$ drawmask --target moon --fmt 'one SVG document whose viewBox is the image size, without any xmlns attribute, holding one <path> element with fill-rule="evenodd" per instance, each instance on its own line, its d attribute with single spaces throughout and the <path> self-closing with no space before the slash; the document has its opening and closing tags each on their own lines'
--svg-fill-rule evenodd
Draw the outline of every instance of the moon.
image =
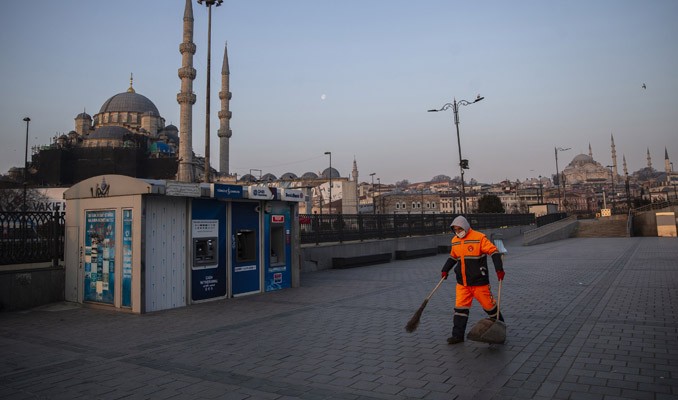
<svg viewBox="0 0 678 400">
<path fill-rule="evenodd" d="M 324 94 L 323 93 L 320 97 L 321 100 L 325 100 L 326 99 L 326 95 Z"/>
</svg>

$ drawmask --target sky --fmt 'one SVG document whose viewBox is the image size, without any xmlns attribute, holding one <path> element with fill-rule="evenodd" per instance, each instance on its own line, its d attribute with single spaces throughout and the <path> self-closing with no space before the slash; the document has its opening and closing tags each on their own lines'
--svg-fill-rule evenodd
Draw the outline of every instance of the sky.
<svg viewBox="0 0 678 400">
<path fill-rule="evenodd" d="M 459 176 L 459 151 L 453 111 L 428 113 L 449 103 L 484 96 L 482 101 L 458 108 L 461 155 L 470 162 L 464 179 L 488 183 L 556 174 L 555 147 L 570 148 L 557 154 L 559 171 L 591 145 L 594 159 L 604 166 L 612 164 L 609 142 L 614 135 L 620 174 L 624 155 L 631 173 L 647 166 L 646 153 L 649 148 L 653 167 L 663 172 L 665 148 L 671 160 L 678 160 L 678 1 L 673 0 L 627 1 L 623 0 L 522 1 L 388 0 L 225 0 L 222 6 L 212 9 L 210 152 L 213 167 L 218 168 L 218 147 L 220 73 L 224 47 L 227 42 L 230 69 L 231 111 L 230 172 L 239 175 L 320 172 L 331 164 L 343 176 L 349 176 L 355 159 L 360 181 L 390 183 L 427 181 L 438 175 Z M 179 126 L 178 77 L 185 0 L 127 0 L 105 1 L 77 0 L 6 1 L 0 19 L 0 118 L 0 174 L 24 163 L 27 115 L 29 147 L 48 144 L 53 136 L 74 130 L 74 117 L 84 110 L 93 117 L 108 98 L 127 89 L 133 72 L 135 90 L 155 103 L 166 123 Z M 193 87 L 197 98 L 193 111 L 193 149 L 198 155 L 205 155 L 205 123 L 208 8 L 193 1 L 196 80 Z"/>
</svg>

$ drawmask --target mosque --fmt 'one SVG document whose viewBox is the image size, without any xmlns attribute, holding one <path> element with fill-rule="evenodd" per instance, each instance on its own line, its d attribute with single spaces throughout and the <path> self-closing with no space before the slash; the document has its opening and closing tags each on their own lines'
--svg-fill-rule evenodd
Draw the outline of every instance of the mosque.
<svg viewBox="0 0 678 400">
<path fill-rule="evenodd" d="M 118 174 L 147 179 L 170 179 L 185 182 L 201 181 L 205 172 L 204 158 L 196 157 L 192 149 L 192 107 L 196 100 L 192 86 L 197 72 L 193 67 L 193 57 L 197 48 L 193 41 L 193 13 L 191 0 L 186 0 L 183 21 L 183 41 L 179 47 L 183 62 L 177 73 L 181 81 L 181 90 L 176 97 L 180 107 L 180 122 L 179 127 L 166 123 L 155 104 L 147 97 L 135 91 L 132 76 L 127 90 L 107 99 L 93 117 L 84 111 L 76 116 L 74 129 L 67 133 L 54 136 L 50 144 L 35 149 L 28 166 L 27 179 L 30 186 L 67 186 L 91 177 L 106 174 Z M 228 164 L 231 113 L 229 109 L 230 102 L 228 54 L 225 47 L 222 68 L 222 81 L 220 95 L 221 107 L 218 113 L 220 124 L 218 133 L 220 154 L 218 171 L 210 167 L 210 176 L 217 180 L 229 177 Z M 23 169 L 14 168 L 9 171 L 10 176 L 22 181 Z"/>
</svg>

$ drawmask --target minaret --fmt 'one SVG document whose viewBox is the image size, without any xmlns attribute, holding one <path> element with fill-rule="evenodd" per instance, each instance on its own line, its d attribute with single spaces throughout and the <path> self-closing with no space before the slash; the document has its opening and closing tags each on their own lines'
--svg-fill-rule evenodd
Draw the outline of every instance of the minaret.
<svg viewBox="0 0 678 400">
<path fill-rule="evenodd" d="M 593 158 L 592 153 L 591 145 L 589 142 L 589 155 L 592 159 Z"/>
<path fill-rule="evenodd" d="M 665 146 L 665 170 L 667 178 L 667 182 L 670 182 L 671 180 L 671 176 L 670 176 L 672 171 L 671 170 L 670 162 L 667 149 Z"/>
<path fill-rule="evenodd" d="M 611 133 L 611 149 L 612 163 L 613 169 L 612 184 L 614 188 L 616 178 L 618 174 L 617 161 L 616 152 L 613 135 Z"/>
<path fill-rule="evenodd" d="M 177 173 L 177 181 L 184 182 L 194 182 L 193 156 L 192 141 L 192 107 L 196 100 L 196 96 L 193 92 L 193 81 L 196 76 L 196 71 L 193 67 L 193 57 L 196 51 L 196 46 L 193 42 L 193 14 L 191 0 L 186 0 L 183 22 L 183 40 L 179 47 L 179 50 L 182 56 L 182 66 L 178 71 L 178 75 L 181 80 L 181 91 L 177 96 L 177 100 L 180 106 L 179 147 L 179 163 Z"/>
<path fill-rule="evenodd" d="M 355 156 L 353 162 L 352 177 L 355 182 L 358 182 L 358 178 L 359 174 L 358 173 L 357 162 L 355 158 Z"/>
<path fill-rule="evenodd" d="M 652 169 L 652 165 L 651 158 L 649 150 L 649 146 L 647 149 L 647 167 L 651 169 Z"/>
<path fill-rule="evenodd" d="M 625 158 L 625 155 L 623 155 L 623 167 L 624 175 L 627 176 L 628 176 L 628 172 L 627 165 Z"/>
<path fill-rule="evenodd" d="M 229 111 L 232 94 L 229 90 L 230 84 L 230 75 L 227 50 L 227 45 L 225 45 L 223 63 L 221 73 L 222 77 L 221 88 L 219 95 L 221 102 L 221 109 L 218 113 L 218 117 L 220 122 L 220 127 L 218 131 L 220 153 L 219 164 L 219 170 L 222 175 L 229 175 L 229 143 L 232 133 L 230 126 L 230 120 L 233 114 Z"/>
</svg>

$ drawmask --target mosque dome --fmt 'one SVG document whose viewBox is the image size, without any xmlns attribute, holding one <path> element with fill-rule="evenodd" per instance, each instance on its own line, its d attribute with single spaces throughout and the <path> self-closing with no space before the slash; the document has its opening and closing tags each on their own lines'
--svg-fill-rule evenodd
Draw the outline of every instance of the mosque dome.
<svg viewBox="0 0 678 400">
<path fill-rule="evenodd" d="M 114 112 L 127 112 L 150 113 L 153 115 L 159 115 L 159 111 L 152 101 L 144 96 L 132 91 L 129 91 L 117 94 L 108 99 L 102 106 L 99 112 L 101 113 Z"/>
<path fill-rule="evenodd" d="M 576 156 L 575 156 L 569 165 L 574 166 L 579 166 L 587 164 L 596 163 L 592 157 L 588 155 L 584 154 L 580 154 Z"/>
<path fill-rule="evenodd" d="M 312 172 L 307 172 L 302 175 L 302 179 L 317 179 L 318 177 L 318 175 Z"/>
<path fill-rule="evenodd" d="M 93 118 L 90 115 L 84 112 L 79 114 L 76 117 L 76 119 L 83 119 L 90 120 Z"/>
</svg>

